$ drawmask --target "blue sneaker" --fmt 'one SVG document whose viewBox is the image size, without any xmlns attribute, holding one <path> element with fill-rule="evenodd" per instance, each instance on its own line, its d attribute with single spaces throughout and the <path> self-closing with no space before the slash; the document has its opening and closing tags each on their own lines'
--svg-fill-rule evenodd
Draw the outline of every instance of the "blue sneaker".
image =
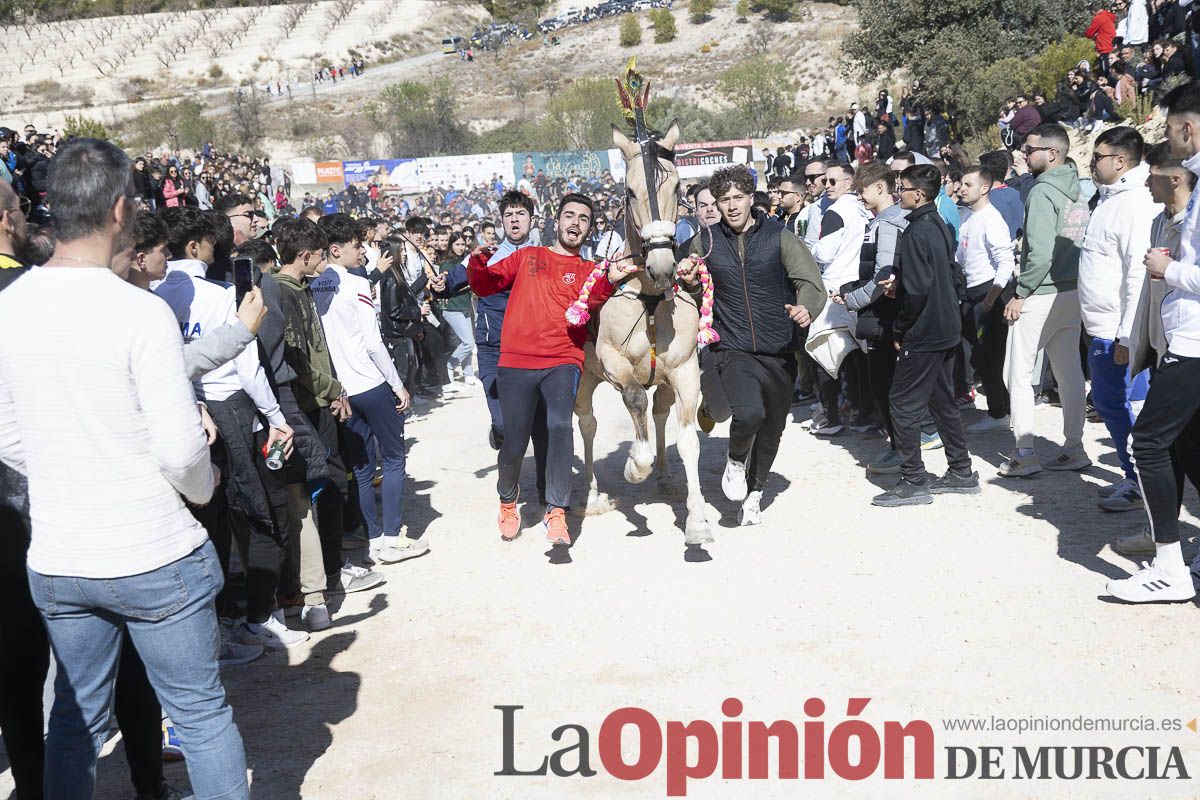
<svg viewBox="0 0 1200 800">
<path fill-rule="evenodd" d="M 162 760 L 165 762 L 176 762 L 183 761 L 184 757 L 176 731 L 169 719 L 162 720 Z"/>
<path fill-rule="evenodd" d="M 929 434 L 922 432 L 921 437 L 921 450 L 930 450 L 941 449 L 943 445 L 940 434 L 936 432 Z"/>
</svg>

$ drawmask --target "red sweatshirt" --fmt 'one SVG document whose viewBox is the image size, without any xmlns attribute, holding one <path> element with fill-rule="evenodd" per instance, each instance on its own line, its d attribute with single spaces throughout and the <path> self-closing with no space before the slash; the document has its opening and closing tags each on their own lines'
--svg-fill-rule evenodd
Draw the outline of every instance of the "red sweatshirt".
<svg viewBox="0 0 1200 800">
<path fill-rule="evenodd" d="M 475 293 L 482 297 L 511 289 L 502 327 L 500 366 L 528 369 L 545 369 L 562 365 L 583 366 L 583 348 L 588 336 L 586 326 L 573 327 L 568 324 L 565 315 L 567 308 L 578 299 L 580 289 L 595 265 L 576 256 L 560 255 L 544 247 L 525 247 L 488 267 L 486 252 L 472 255 L 468 264 L 468 281 Z M 589 310 L 593 313 L 613 294 L 614 288 L 605 274 L 596 281 L 589 296 Z"/>
<path fill-rule="evenodd" d="M 1110 10 L 1102 9 L 1096 13 L 1085 33 L 1086 37 L 1094 40 L 1095 48 L 1099 56 L 1111 53 L 1113 49 L 1113 39 L 1116 33 L 1116 21 L 1115 16 Z"/>
</svg>

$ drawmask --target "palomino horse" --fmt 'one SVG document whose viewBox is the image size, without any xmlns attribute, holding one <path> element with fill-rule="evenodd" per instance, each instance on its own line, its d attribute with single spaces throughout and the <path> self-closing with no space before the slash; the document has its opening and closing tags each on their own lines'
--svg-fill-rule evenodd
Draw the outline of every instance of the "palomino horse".
<svg viewBox="0 0 1200 800">
<path fill-rule="evenodd" d="M 700 400 L 700 373 L 697 349 L 700 310 L 691 296 L 673 289 L 676 262 L 673 251 L 679 180 L 673 161 L 673 148 L 680 134 L 674 122 L 663 136 L 650 135 L 636 143 L 614 126 L 612 139 L 625 158 L 627 195 L 625 214 L 626 249 L 641 268 L 623 284 L 603 306 L 594 343 L 585 345 L 585 364 L 579 385 L 575 407 L 584 444 L 584 473 L 588 488 L 586 514 L 602 513 L 612 507 L 610 499 L 599 491 L 594 473 L 593 448 L 597 424 L 593 411 L 593 392 L 603 380 L 617 388 L 633 421 L 635 437 L 623 474 L 630 483 L 642 483 L 656 466 L 661 490 L 669 490 L 669 473 L 666 456 L 665 427 L 670 407 L 676 405 L 679 425 L 677 448 L 685 468 L 687 495 L 686 542 L 693 557 L 701 544 L 713 541 L 700 488 L 697 414 Z M 650 444 L 650 416 L 655 426 L 656 446 Z M 647 389 L 656 386 L 651 407 Z"/>
</svg>

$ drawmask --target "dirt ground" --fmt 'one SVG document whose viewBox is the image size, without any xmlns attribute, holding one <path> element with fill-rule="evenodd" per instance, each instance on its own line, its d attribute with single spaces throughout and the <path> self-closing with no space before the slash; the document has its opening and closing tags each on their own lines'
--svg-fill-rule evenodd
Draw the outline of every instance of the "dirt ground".
<svg viewBox="0 0 1200 800">
<path fill-rule="evenodd" d="M 688 783 L 688 797 L 1196 798 L 1198 781 L 946 780 L 946 747 L 1010 746 L 1003 763 L 1012 775 L 1012 746 L 1143 745 L 1178 748 L 1190 775 L 1200 773 L 1200 735 L 1192 732 L 951 733 L 942 720 L 955 717 L 1192 719 L 1197 716 L 1197 605 L 1130 607 L 1102 601 L 1104 582 L 1133 566 L 1108 545 L 1143 522 L 1140 513 L 1106 514 L 1096 509 L 1095 487 L 1118 474 L 1102 425 L 1088 424 L 1087 447 L 1097 465 L 1083 473 L 1047 474 L 1014 482 L 996 478 L 996 466 L 1012 440 L 998 433 L 972 438 L 972 449 L 986 486 L 980 496 L 940 497 L 930 506 L 885 511 L 868 505 L 876 487 L 859 466 L 881 443 L 854 433 L 822 442 L 791 423 L 772 475 L 762 527 L 736 528 L 736 509 L 719 492 L 726 445 L 724 425 L 702 440 L 702 483 L 717 537 L 708 564 L 683 562 L 683 501 L 661 502 L 654 483 L 626 486 L 620 474 L 632 428 L 615 394 L 604 386 L 597 395 L 599 479 L 619 500 L 617 511 L 571 522 L 578 537 L 570 564 L 551 565 L 536 530 L 502 544 L 494 526 L 494 454 L 485 443 L 486 414 L 481 396 L 457 398 L 409 422 L 408 530 L 425 535 L 433 548 L 425 558 L 384 568 L 388 581 L 380 590 L 347 597 L 330 629 L 299 648 L 223 673 L 249 757 L 256 799 L 421 798 L 665 798 L 664 763 L 645 780 L 619 781 L 603 770 L 596 750 L 601 722 L 618 707 L 640 706 L 660 720 L 722 722 L 721 702 L 735 696 L 745 705 L 741 720 L 804 720 L 807 698 L 824 699 L 826 735 L 845 719 L 847 697 L 872 698 L 862 718 L 881 731 L 885 721 L 928 720 L 936 741 L 935 780 L 883 781 L 881 768 L 866 781 L 826 780 L 698 780 Z M 502 717 L 494 705 L 524 705 L 516 715 L 516 767 L 528 771 L 556 749 L 554 728 L 573 722 L 589 730 L 592 778 L 497 777 L 502 765 Z M 120 744 L 106 746 L 97 798 L 131 797 Z M 1188 490 L 1184 552 L 1191 557 L 1197 532 L 1195 496 Z M 1039 409 L 1039 431 L 1053 440 L 1062 424 L 1058 408 Z M 186 786 L 183 765 L 169 765 L 169 780 Z M 931 471 L 946 468 L 941 450 L 926 456 Z M 637 760 L 636 737 L 626 733 L 625 759 Z M 523 495 L 537 497 L 528 459 Z M 526 506 L 524 519 L 532 526 L 539 512 Z M 0 796 L 12 784 L 0 774 Z"/>
</svg>

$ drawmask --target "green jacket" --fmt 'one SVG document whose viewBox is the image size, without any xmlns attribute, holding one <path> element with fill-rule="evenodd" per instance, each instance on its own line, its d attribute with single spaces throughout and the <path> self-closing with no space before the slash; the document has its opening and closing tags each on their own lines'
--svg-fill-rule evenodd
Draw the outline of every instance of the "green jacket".
<svg viewBox="0 0 1200 800">
<path fill-rule="evenodd" d="M 297 377 L 291 384 L 299 406 L 304 412 L 327 406 L 341 395 L 343 389 L 336 377 L 320 318 L 306 284 L 280 271 L 273 275 L 280 287 L 282 311 L 284 318 L 284 359 L 293 368 Z"/>
<path fill-rule="evenodd" d="M 1019 298 L 1076 290 L 1077 286 L 1080 244 L 1088 222 L 1089 212 L 1086 202 L 1080 201 L 1080 186 L 1076 168 L 1063 164 L 1041 174 L 1030 192 L 1026 204 L 1019 272 L 1016 293 Z"/>
<path fill-rule="evenodd" d="M 472 311 L 472 291 L 469 286 L 465 286 L 443 301 L 443 310 L 448 311 L 458 312 L 470 316 Z M 456 260 L 452 258 L 440 265 L 440 272 L 444 274 L 449 273 L 462 263 L 461 259 Z"/>
</svg>

